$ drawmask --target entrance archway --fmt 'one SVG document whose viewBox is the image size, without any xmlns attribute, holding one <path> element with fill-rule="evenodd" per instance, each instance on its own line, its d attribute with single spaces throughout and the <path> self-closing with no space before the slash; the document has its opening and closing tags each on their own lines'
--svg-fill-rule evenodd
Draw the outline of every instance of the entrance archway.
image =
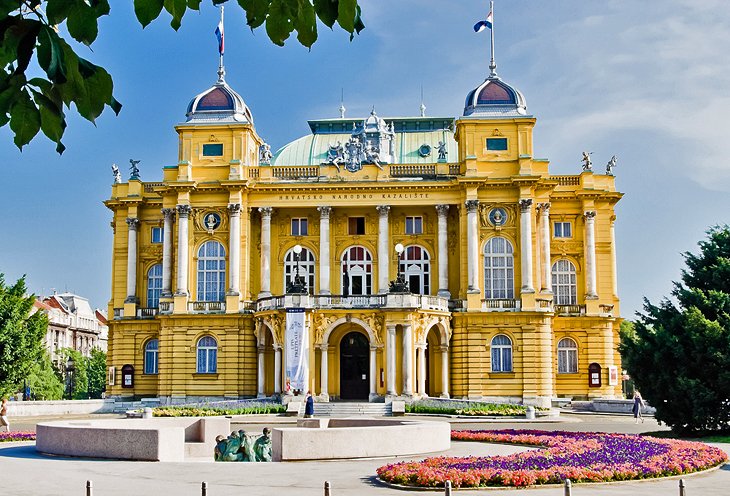
<svg viewBox="0 0 730 496">
<path fill-rule="evenodd" d="M 340 358 L 339 362 L 340 368 L 340 398 L 351 400 L 368 400 L 369 394 L 369 344 L 368 339 L 364 334 L 354 331 L 346 334 L 340 341 Z"/>
</svg>

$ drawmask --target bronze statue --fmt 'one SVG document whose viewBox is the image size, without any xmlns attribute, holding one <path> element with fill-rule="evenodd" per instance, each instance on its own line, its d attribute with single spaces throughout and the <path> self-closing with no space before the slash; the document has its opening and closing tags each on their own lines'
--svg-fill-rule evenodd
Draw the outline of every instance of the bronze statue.
<svg viewBox="0 0 730 496">
<path fill-rule="evenodd" d="M 272 452 L 271 429 L 266 426 L 263 430 L 263 435 L 258 438 L 254 444 L 254 449 L 257 462 L 272 462 Z"/>
</svg>

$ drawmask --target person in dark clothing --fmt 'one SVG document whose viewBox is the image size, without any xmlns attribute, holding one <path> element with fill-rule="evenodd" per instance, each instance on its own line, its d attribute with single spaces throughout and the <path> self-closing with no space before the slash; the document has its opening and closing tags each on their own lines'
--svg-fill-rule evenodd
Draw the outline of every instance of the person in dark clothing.
<svg viewBox="0 0 730 496">
<path fill-rule="evenodd" d="M 634 398 L 634 403 L 632 411 L 634 415 L 635 419 L 635 423 L 639 423 L 639 421 L 644 422 L 644 419 L 642 415 L 642 409 L 645 405 L 643 399 L 638 391 L 635 391 Z"/>
<path fill-rule="evenodd" d="M 305 403 L 305 418 L 312 418 L 314 414 L 314 401 L 312 396 L 311 391 L 307 391 L 307 393 Z"/>
</svg>

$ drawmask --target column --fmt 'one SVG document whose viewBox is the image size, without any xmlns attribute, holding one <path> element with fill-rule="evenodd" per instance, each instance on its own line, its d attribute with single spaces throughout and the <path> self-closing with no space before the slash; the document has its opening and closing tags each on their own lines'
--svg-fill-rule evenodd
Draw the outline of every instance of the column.
<svg viewBox="0 0 730 496">
<path fill-rule="evenodd" d="M 188 296 L 188 254 L 189 250 L 188 243 L 188 221 L 191 210 L 191 205 L 177 205 L 178 219 L 178 245 L 177 268 L 177 287 L 175 295 L 180 296 Z"/>
<path fill-rule="evenodd" d="M 279 344 L 274 344 L 275 359 L 274 366 L 274 390 L 275 394 L 281 394 L 282 390 L 281 385 L 282 372 L 281 365 L 281 352 L 282 348 Z"/>
<path fill-rule="evenodd" d="M 594 223 L 596 211 L 586 211 L 584 216 L 585 218 L 585 247 L 586 251 L 585 255 L 586 279 L 586 299 L 597 299 L 596 286 L 596 264 L 595 241 L 595 227 Z"/>
<path fill-rule="evenodd" d="M 612 287 L 613 295 L 615 298 L 618 294 L 617 274 L 616 261 L 616 252 L 615 231 L 614 227 L 616 218 L 616 216 L 612 216 L 610 220 L 610 228 L 611 250 L 612 276 Z"/>
<path fill-rule="evenodd" d="M 388 218 L 390 206 L 385 205 L 381 205 L 376 207 L 379 214 L 379 226 L 378 249 L 378 276 L 379 293 L 387 293 L 389 285 L 389 218 Z"/>
<path fill-rule="evenodd" d="M 258 209 L 261 214 L 261 219 L 262 223 L 261 230 L 261 283 L 259 298 L 263 298 L 271 296 L 270 285 L 270 256 L 271 246 L 270 242 L 271 234 L 271 216 L 273 211 L 273 207 L 262 207 Z"/>
<path fill-rule="evenodd" d="M 320 388 L 321 394 L 322 399 L 329 399 L 328 392 L 328 345 L 324 344 L 320 346 L 321 352 L 321 361 L 320 380 L 321 384 Z"/>
<path fill-rule="evenodd" d="M 521 271 L 522 284 L 521 293 L 534 293 L 533 274 L 532 226 L 531 217 L 531 208 L 533 201 L 532 199 L 520 199 L 519 204 L 521 213 L 520 217 Z"/>
<path fill-rule="evenodd" d="M 377 350 L 377 346 L 370 346 L 370 353 L 369 374 L 370 384 L 369 401 L 373 401 L 378 397 L 377 390 L 377 370 L 376 366 Z"/>
<path fill-rule="evenodd" d="M 127 280 L 127 296 L 124 303 L 137 303 L 138 301 L 136 294 L 137 266 L 137 237 L 140 221 L 136 218 L 127 218 L 126 221 L 128 225 Z"/>
<path fill-rule="evenodd" d="M 447 230 L 447 216 L 450 205 L 437 205 L 436 208 L 438 216 L 438 265 L 439 283 L 438 296 L 450 298 L 450 293 L 448 289 L 448 252 L 447 239 L 448 235 Z"/>
<path fill-rule="evenodd" d="M 162 270 L 163 274 L 161 297 L 172 297 L 172 251 L 173 249 L 172 226 L 174 214 L 174 209 L 168 208 L 163 208 L 162 211 L 164 217 L 163 234 L 163 266 Z"/>
<path fill-rule="evenodd" d="M 396 369 L 396 326 L 391 324 L 386 325 L 387 330 L 386 355 L 386 370 L 387 376 L 386 380 L 387 384 L 387 395 L 392 396 L 398 395 L 395 387 Z"/>
<path fill-rule="evenodd" d="M 265 394 L 264 390 L 265 376 L 264 355 L 265 347 L 261 344 L 258 348 L 258 383 L 257 398 L 264 398 Z"/>
<path fill-rule="evenodd" d="M 479 236 L 477 215 L 479 203 L 479 200 L 467 200 L 465 204 L 467 211 L 467 240 L 468 262 L 468 293 L 480 293 L 479 282 L 479 269 L 478 265 L 479 255 Z"/>
<path fill-rule="evenodd" d="M 417 354 L 418 376 L 418 392 L 423 396 L 427 396 L 426 385 L 426 373 L 427 375 L 425 355 L 426 351 L 426 344 L 421 344 L 416 347 Z"/>
<path fill-rule="evenodd" d="M 228 204 L 230 226 L 229 235 L 229 289 L 227 294 L 233 296 L 238 296 L 240 293 L 240 258 L 241 236 L 241 226 L 240 219 L 241 203 Z"/>
<path fill-rule="evenodd" d="M 541 248 L 541 293 L 552 293 L 552 282 L 550 244 L 550 224 L 549 215 L 550 203 L 542 203 L 537 206 L 540 210 L 540 226 Z"/>
<path fill-rule="evenodd" d="M 321 206 L 316 208 L 320 213 L 320 250 L 319 257 L 320 261 L 319 282 L 319 294 L 331 294 L 330 285 L 330 220 L 331 206 Z"/>
<path fill-rule="evenodd" d="M 441 368 L 442 392 L 440 397 L 449 399 L 449 371 L 448 346 L 442 346 L 441 351 L 442 364 Z"/>
<path fill-rule="evenodd" d="M 404 324 L 403 327 L 403 396 L 413 396 L 413 376 L 412 372 L 413 364 L 412 333 L 412 326 L 409 324 Z"/>
</svg>

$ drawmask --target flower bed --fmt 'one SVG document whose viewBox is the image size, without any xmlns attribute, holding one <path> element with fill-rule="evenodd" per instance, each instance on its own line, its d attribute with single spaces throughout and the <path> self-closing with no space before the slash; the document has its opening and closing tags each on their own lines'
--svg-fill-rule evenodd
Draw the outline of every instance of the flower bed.
<svg viewBox="0 0 730 496">
<path fill-rule="evenodd" d="M 32 441 L 36 440 L 36 432 L 30 432 L 12 431 L 10 432 L 0 432 L 0 442 L 26 441 Z"/>
<path fill-rule="evenodd" d="M 153 409 L 153 416 L 158 417 L 178 417 L 201 416 L 245 415 L 254 414 L 274 414 L 286 412 L 286 407 L 278 403 L 268 401 L 244 400 L 233 400 L 229 401 L 202 403 L 194 403 L 172 406 L 159 407 Z"/>
<path fill-rule="evenodd" d="M 522 430 L 502 430 L 498 431 L 452 431 L 452 440 L 518 444 L 545 448 L 506 456 L 480 457 L 436 457 L 417 462 L 404 462 L 378 467 L 377 474 L 381 480 L 400 485 L 424 487 L 440 487 L 448 480 L 456 487 L 511 486 L 521 487 L 544 484 L 558 484 L 567 479 L 576 482 L 601 482 L 650 478 L 678 475 L 707 469 L 724 463 L 728 458 L 724 451 L 702 443 L 622 434 L 557 432 Z"/>
<path fill-rule="evenodd" d="M 406 413 L 444 414 L 457 415 L 486 416 L 523 416 L 526 412 L 526 407 L 522 405 L 512 404 L 503 404 L 471 402 L 452 400 L 428 399 L 426 400 L 421 400 L 405 405 Z"/>
</svg>

